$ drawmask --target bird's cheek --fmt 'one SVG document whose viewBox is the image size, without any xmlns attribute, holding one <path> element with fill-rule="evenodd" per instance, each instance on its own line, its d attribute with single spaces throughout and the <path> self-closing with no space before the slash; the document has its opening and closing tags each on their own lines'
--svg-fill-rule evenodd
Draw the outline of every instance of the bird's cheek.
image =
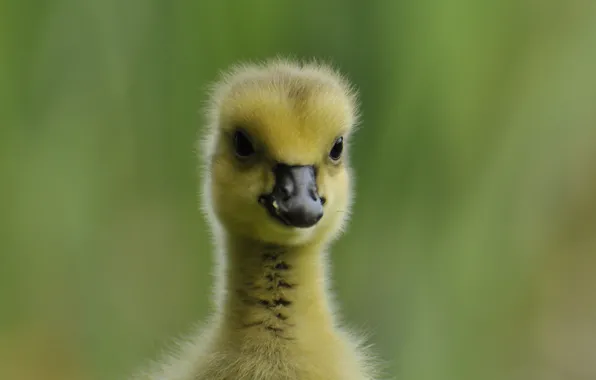
<svg viewBox="0 0 596 380">
<path fill-rule="evenodd" d="M 325 209 L 332 207 L 337 196 L 337 191 L 342 189 L 336 188 L 338 187 L 334 178 L 323 178 L 325 177 L 319 179 L 317 184 L 318 190 L 319 195 L 325 199 L 325 206 L 324 204 Z"/>
</svg>

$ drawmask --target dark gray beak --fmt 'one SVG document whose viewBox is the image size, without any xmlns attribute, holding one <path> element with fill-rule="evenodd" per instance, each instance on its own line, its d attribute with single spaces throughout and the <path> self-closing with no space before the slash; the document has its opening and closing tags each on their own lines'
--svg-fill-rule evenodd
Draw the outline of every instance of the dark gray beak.
<svg viewBox="0 0 596 380">
<path fill-rule="evenodd" d="M 320 197 L 317 190 L 315 168 L 312 166 L 291 166 L 283 164 L 277 164 L 273 170 L 275 177 L 275 184 L 271 193 L 263 195 L 259 198 L 259 202 L 264 205 L 272 216 L 284 224 L 295 227 L 302 228 L 307 228 L 316 224 L 323 217 L 323 205 L 325 200 Z"/>
</svg>

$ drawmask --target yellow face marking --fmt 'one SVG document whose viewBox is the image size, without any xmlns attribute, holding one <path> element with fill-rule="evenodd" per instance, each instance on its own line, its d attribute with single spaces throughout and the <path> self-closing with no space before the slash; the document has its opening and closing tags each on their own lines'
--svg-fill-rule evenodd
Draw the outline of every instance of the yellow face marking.
<svg viewBox="0 0 596 380">
<path fill-rule="evenodd" d="M 238 84 L 223 97 L 219 113 L 220 127 L 230 134 L 237 128 L 243 128 L 258 146 L 260 145 L 270 159 L 292 165 L 310 165 L 321 161 L 336 138 L 347 133 L 355 121 L 353 100 L 341 86 L 312 78 L 273 77 L 265 79 L 260 78 Z"/>
</svg>

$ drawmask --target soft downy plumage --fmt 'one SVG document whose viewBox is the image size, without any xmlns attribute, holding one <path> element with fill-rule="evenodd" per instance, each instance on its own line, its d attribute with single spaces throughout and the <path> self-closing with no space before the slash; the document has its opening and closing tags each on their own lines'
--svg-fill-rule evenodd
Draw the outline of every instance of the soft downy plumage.
<svg viewBox="0 0 596 380">
<path fill-rule="evenodd" d="M 206 111 L 207 127 L 197 147 L 201 156 L 202 208 L 212 228 L 218 264 L 215 271 L 214 310 L 210 318 L 162 360 L 140 372 L 134 379 L 159 380 L 371 380 L 378 377 L 377 364 L 361 337 L 340 324 L 328 282 L 327 253 L 330 243 L 339 236 L 349 217 L 353 195 L 351 170 L 348 162 L 349 146 L 358 117 L 356 92 L 346 79 L 329 66 L 315 62 L 295 62 L 277 58 L 263 63 L 238 65 L 223 74 L 213 87 Z"/>
</svg>

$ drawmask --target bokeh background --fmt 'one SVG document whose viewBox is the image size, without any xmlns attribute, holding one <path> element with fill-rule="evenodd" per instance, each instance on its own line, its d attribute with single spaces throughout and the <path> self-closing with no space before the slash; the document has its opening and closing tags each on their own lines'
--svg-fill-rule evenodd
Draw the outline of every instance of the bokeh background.
<svg viewBox="0 0 596 380">
<path fill-rule="evenodd" d="M 333 248 L 334 283 L 346 320 L 372 333 L 371 341 L 388 365 L 388 376 L 411 380 L 483 379 L 584 380 L 596 377 L 596 2 L 577 0 L 278 1 L 3 0 L 0 11 L 0 380 L 120 380 L 208 314 L 212 261 L 210 240 L 198 207 L 194 139 L 202 124 L 200 110 L 206 87 L 222 69 L 239 60 L 259 60 L 279 54 L 329 59 L 351 78 L 361 91 L 363 123 L 356 140 L 353 160 L 357 174 L 357 202 L 348 234 Z"/>
</svg>

